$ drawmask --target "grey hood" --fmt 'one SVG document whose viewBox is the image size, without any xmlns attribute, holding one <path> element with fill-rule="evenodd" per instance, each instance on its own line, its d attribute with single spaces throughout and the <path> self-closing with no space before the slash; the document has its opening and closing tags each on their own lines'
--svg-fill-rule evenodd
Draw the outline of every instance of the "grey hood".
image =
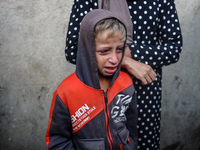
<svg viewBox="0 0 200 150">
<path fill-rule="evenodd" d="M 77 59 L 76 66 L 76 73 L 79 79 L 85 84 L 96 89 L 100 89 L 100 85 L 99 81 L 97 64 L 95 52 L 95 48 L 94 29 L 96 24 L 100 21 L 107 18 L 115 18 L 122 22 L 121 19 L 112 12 L 105 10 L 99 9 L 95 9 L 88 13 L 83 19 L 81 23 L 80 29 L 80 33 L 78 43 L 78 47 L 77 56 L 76 61 Z M 119 67 L 113 76 L 110 87 L 111 86 L 119 75 L 119 73 L 121 69 L 121 67 Z M 125 51 L 125 46 L 124 49 Z"/>
</svg>

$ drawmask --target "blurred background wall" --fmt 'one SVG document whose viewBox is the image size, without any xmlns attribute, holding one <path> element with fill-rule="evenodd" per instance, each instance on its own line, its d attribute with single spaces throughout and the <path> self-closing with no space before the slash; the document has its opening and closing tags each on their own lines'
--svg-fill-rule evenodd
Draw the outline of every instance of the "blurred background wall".
<svg viewBox="0 0 200 150">
<path fill-rule="evenodd" d="M 48 123 L 49 110 L 53 93 L 55 89 L 63 79 L 74 71 L 75 66 L 66 62 L 64 52 L 67 29 L 71 8 L 73 0 L 39 0 L 35 1 L 29 0 L 22 0 L 18 1 L 12 0 L 0 0 L 0 150 L 41 150 L 46 149 L 45 140 L 45 135 Z M 200 143 L 200 66 L 200 0 L 176 0 L 176 5 L 182 29 L 184 44 L 181 57 L 178 63 L 163 68 L 163 90 L 161 136 L 161 150 L 197 150 Z"/>
</svg>

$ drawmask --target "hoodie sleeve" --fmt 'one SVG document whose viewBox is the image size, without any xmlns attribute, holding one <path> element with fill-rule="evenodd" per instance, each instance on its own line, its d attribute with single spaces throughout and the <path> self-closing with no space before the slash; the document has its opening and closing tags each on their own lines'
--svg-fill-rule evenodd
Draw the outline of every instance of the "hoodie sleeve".
<svg viewBox="0 0 200 150">
<path fill-rule="evenodd" d="M 80 24 L 84 16 L 93 9 L 97 9 L 98 7 L 97 0 L 77 0 L 73 2 L 73 4 L 72 8 L 69 22 L 68 27 L 67 35 L 66 40 L 65 54 L 67 61 L 73 64 L 77 63 L 76 62 L 77 47 L 78 43 L 79 34 Z"/>
<path fill-rule="evenodd" d="M 49 124 L 48 127 L 46 134 L 46 141 L 47 149 L 50 150 L 75 150 L 75 148 L 74 148 L 71 136 L 72 136 L 72 129 L 71 120 L 68 108 L 66 107 L 60 98 L 57 94 L 56 90 L 55 92 L 52 101 L 51 107 L 50 110 Z"/>
<path fill-rule="evenodd" d="M 161 68 L 162 66 L 166 66 L 176 62 L 179 60 L 180 55 L 182 48 L 182 35 L 177 13 L 174 0 L 170 0 L 166 1 L 160 1 L 159 10 L 160 18 L 159 16 L 157 27 L 158 25 L 157 32 L 157 37 L 160 42 L 160 45 L 150 45 L 152 44 L 146 45 L 140 45 L 130 46 L 130 48 L 132 52 L 133 59 L 137 60 L 141 62 L 149 65 L 153 67 L 154 68 Z"/>
<path fill-rule="evenodd" d="M 127 122 L 127 126 L 126 124 L 128 131 L 129 129 L 130 135 L 130 137 L 136 142 L 134 143 L 138 143 L 138 139 L 137 141 L 138 137 L 137 122 L 137 116 L 138 118 L 137 111 L 137 103 L 136 92 L 134 92 L 132 99 L 132 100 L 127 111 L 126 112 Z"/>
</svg>

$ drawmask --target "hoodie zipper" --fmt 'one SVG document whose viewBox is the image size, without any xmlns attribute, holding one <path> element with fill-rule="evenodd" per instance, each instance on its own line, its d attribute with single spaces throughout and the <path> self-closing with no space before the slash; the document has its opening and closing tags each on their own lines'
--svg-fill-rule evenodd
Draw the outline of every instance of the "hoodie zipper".
<svg viewBox="0 0 200 150">
<path fill-rule="evenodd" d="M 110 146 L 110 150 L 114 150 L 114 144 L 111 133 L 110 128 L 110 117 L 108 105 L 107 92 L 104 92 L 105 105 L 105 109 L 106 123 L 106 130 L 108 141 Z"/>
</svg>

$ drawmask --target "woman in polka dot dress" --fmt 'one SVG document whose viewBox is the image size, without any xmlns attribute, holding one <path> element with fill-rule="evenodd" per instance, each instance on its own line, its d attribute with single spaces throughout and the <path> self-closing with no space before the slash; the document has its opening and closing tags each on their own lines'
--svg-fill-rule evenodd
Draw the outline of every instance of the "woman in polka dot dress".
<svg viewBox="0 0 200 150">
<path fill-rule="evenodd" d="M 132 56 L 133 61 L 129 65 L 127 68 L 130 73 L 132 69 L 132 71 L 134 84 L 137 91 L 138 101 L 138 149 L 143 150 L 159 150 L 160 140 L 160 131 L 161 109 L 161 98 L 162 70 L 162 66 L 166 66 L 178 61 L 182 47 L 182 36 L 178 18 L 175 6 L 174 0 L 127 0 L 128 6 L 133 23 L 133 38 L 135 45 L 129 46 Z M 78 37 L 80 23 L 82 19 L 87 13 L 93 9 L 98 9 L 98 0 L 74 0 L 68 28 L 66 43 L 66 47 L 65 52 L 67 60 L 71 63 L 76 64 L 76 57 Z M 154 70 L 157 75 L 155 81 L 149 84 L 145 83 L 141 78 L 137 77 L 137 65 L 140 71 L 143 66 L 148 66 Z"/>
</svg>

